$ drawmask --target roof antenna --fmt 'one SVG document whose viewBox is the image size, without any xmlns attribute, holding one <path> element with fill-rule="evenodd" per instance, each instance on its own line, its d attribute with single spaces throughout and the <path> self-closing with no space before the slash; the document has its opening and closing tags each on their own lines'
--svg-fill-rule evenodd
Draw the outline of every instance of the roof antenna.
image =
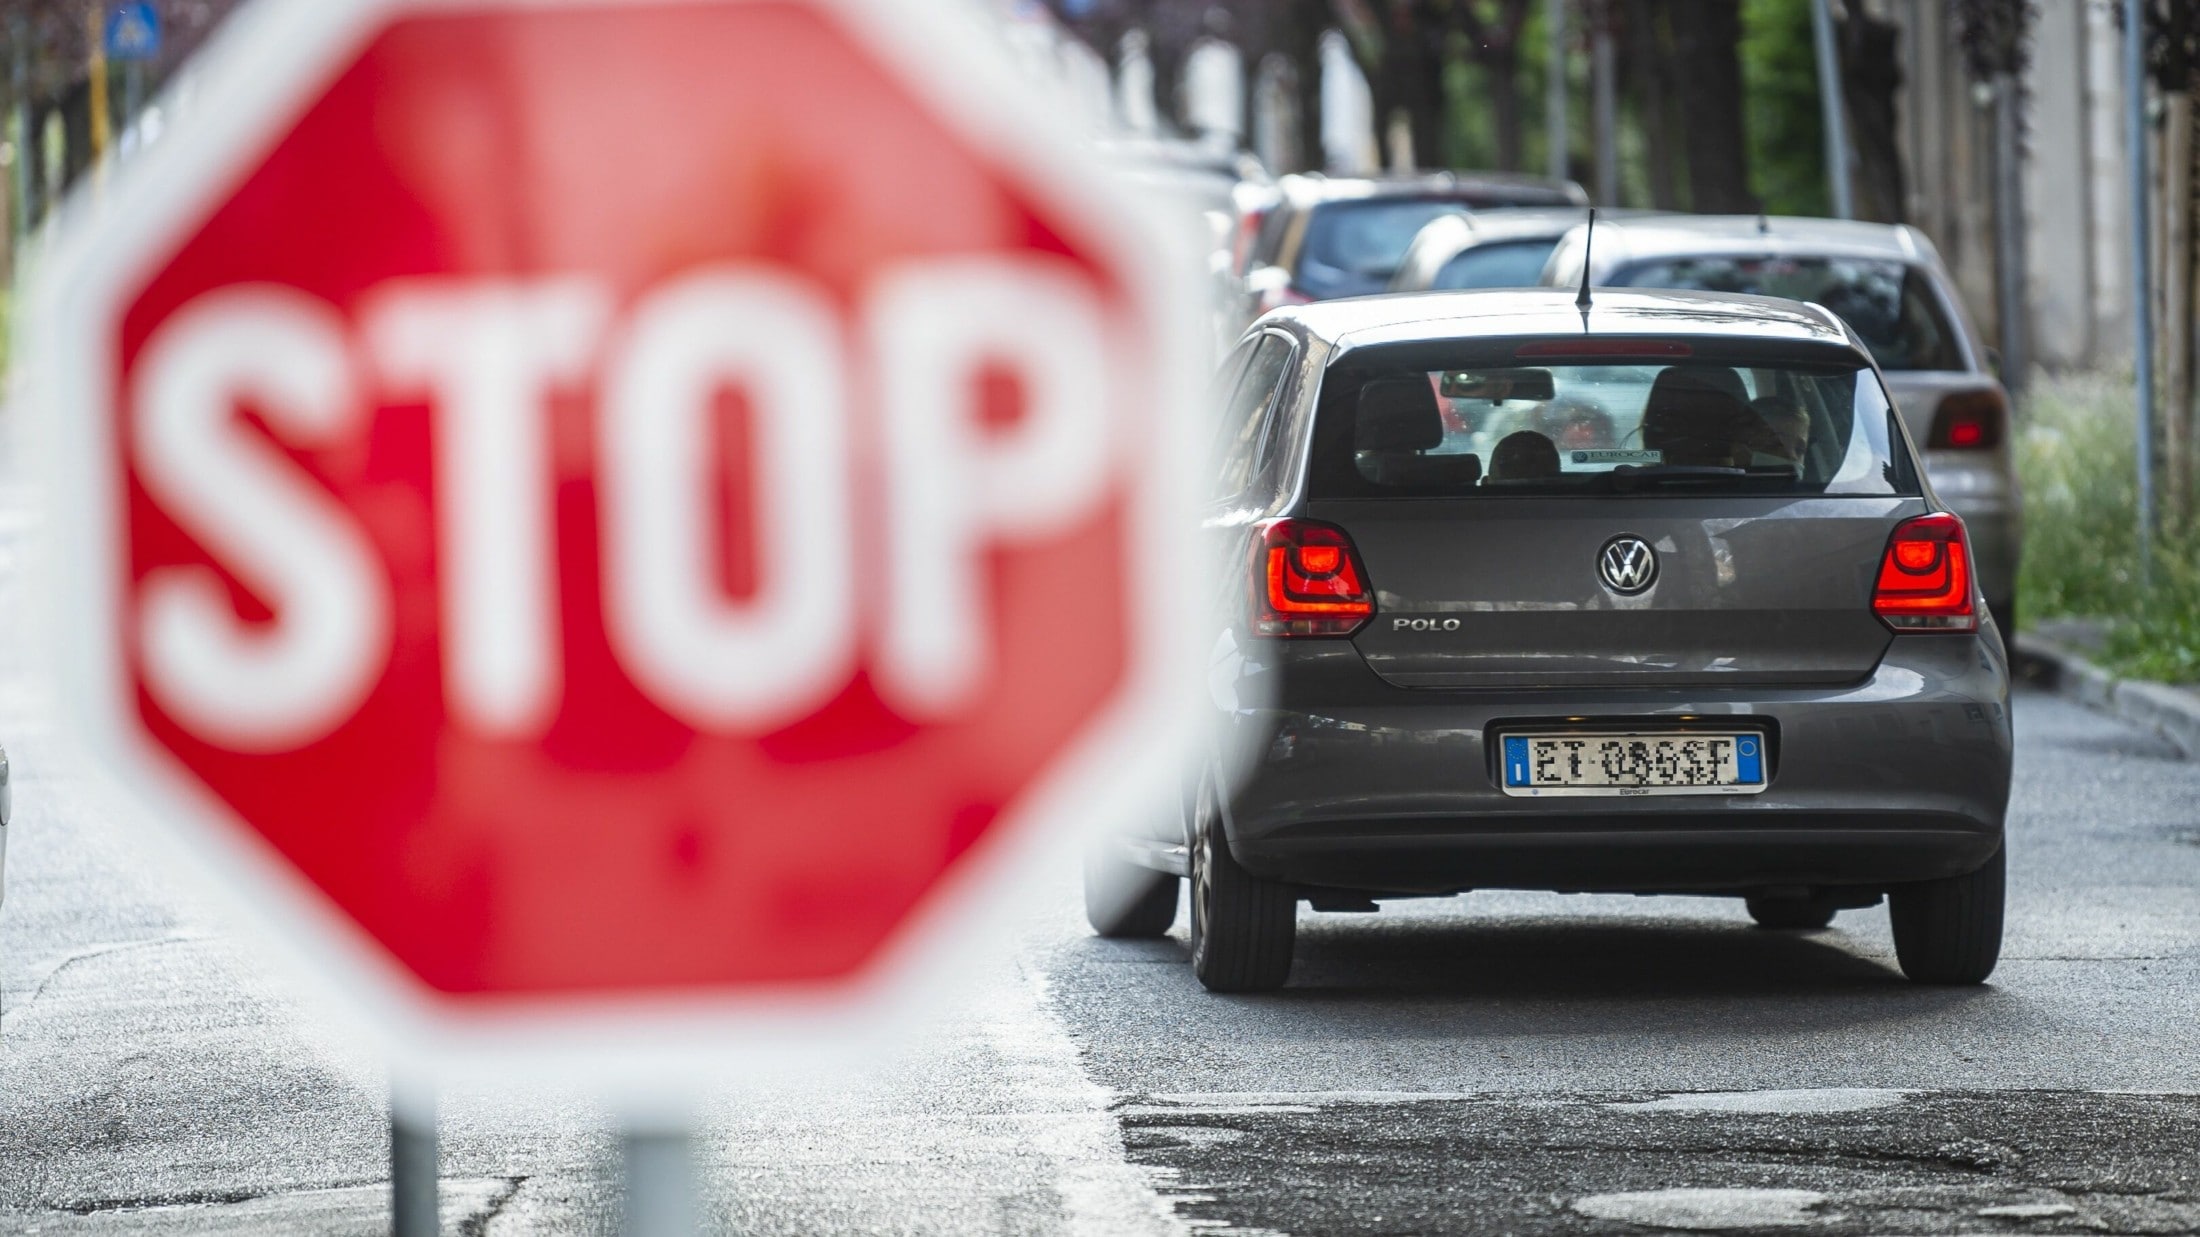
<svg viewBox="0 0 2200 1237">
<path fill-rule="evenodd" d="M 1585 315 L 1593 307 L 1590 287 L 1592 266 L 1594 229 L 1596 220 L 1596 208 L 1590 207 L 1588 214 L 1587 229 L 1585 233 L 1583 267 L 1581 285 L 1575 302 L 1577 309 Z M 1586 329 L 1586 318 L 1584 324 Z"/>
</svg>

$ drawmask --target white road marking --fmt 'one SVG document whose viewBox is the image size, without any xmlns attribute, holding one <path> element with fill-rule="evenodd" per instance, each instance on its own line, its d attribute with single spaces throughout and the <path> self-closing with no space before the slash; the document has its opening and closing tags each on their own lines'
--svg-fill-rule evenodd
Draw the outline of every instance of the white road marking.
<svg viewBox="0 0 2200 1237">
<path fill-rule="evenodd" d="M 1633 1112 L 1714 1112 L 1756 1114 L 1815 1114 L 1850 1112 L 1889 1107 L 1901 1103 L 1908 1093 L 1902 1090 L 1857 1088 L 1818 1088 L 1795 1090 L 1764 1090 L 1731 1092 L 1673 1093 L 1652 1101 L 1618 1102 L 1606 1105 L 1615 1110 Z"/>
<path fill-rule="evenodd" d="M 1808 1190 L 1748 1188 L 1677 1188 L 1664 1190 L 1593 1195 L 1573 1202 L 1572 1210 L 1589 1217 L 1659 1228 L 1701 1231 L 1807 1226 L 1822 1218 L 1814 1211 L 1827 1200 L 1824 1195 Z"/>
</svg>

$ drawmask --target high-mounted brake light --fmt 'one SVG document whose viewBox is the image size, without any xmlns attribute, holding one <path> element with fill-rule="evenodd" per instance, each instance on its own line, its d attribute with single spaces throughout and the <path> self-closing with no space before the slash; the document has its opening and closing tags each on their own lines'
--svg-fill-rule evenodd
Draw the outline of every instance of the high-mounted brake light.
<svg viewBox="0 0 2200 1237">
<path fill-rule="evenodd" d="M 1928 449 L 1945 450 L 1985 450 L 1997 447 L 2001 444 L 2008 417 L 2007 401 L 2000 392 L 1988 389 L 1952 393 L 1943 398 L 1937 408 L 1927 442 Z"/>
<path fill-rule="evenodd" d="M 1891 534 L 1878 575 L 1872 603 L 1875 615 L 1898 631 L 1969 632 L 1977 629 L 1978 620 L 1972 597 L 1972 572 L 1963 523 L 1954 514 L 1934 513 L 1903 522 Z"/>
<path fill-rule="evenodd" d="M 1255 527 L 1252 539 L 1252 599 L 1250 627 L 1253 635 L 1271 637 L 1350 636 L 1374 614 L 1374 602 L 1367 576 L 1347 535 L 1335 526 L 1312 521 L 1286 518 L 1267 521 Z"/>
<path fill-rule="evenodd" d="M 1618 357 L 1687 357 L 1692 355 L 1692 346 L 1682 341 L 1592 337 L 1579 337 L 1536 341 L 1520 345 L 1513 354 L 1516 359 L 1535 358 Z"/>
</svg>

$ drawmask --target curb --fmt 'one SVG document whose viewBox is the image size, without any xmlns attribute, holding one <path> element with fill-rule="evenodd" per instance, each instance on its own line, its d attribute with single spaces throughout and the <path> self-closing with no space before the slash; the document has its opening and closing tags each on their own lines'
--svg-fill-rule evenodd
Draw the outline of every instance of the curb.
<svg viewBox="0 0 2200 1237">
<path fill-rule="evenodd" d="M 2200 692 L 2148 680 L 2122 679 L 2059 643 L 2027 633 L 2018 635 L 2013 646 L 2022 677 L 2094 709 L 2106 712 L 2170 743 L 2187 759 L 2200 759 Z"/>
</svg>

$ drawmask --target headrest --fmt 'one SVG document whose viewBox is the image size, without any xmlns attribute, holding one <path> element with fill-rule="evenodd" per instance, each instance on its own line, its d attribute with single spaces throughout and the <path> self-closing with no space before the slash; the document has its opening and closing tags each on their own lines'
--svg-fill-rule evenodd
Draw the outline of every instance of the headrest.
<svg viewBox="0 0 2200 1237">
<path fill-rule="evenodd" d="M 1748 427 L 1762 424 L 1747 408 L 1738 376 L 1730 368 L 1670 368 L 1658 374 L 1647 400 L 1642 423 L 1642 443 L 1647 448 L 1661 448 L 1677 440 L 1704 440 L 1741 441 Z"/>
<path fill-rule="evenodd" d="M 1651 407 L 1657 407 L 1661 396 L 1674 397 L 1683 392 L 1697 393 L 1714 391 L 1729 396 L 1737 403 L 1746 403 L 1748 398 L 1745 386 L 1738 372 L 1731 367 L 1691 365 L 1687 366 L 1670 366 L 1660 372 L 1653 383 L 1648 402 Z"/>
<path fill-rule="evenodd" d="M 1521 430 L 1508 435 L 1497 444 L 1491 454 L 1490 477 L 1496 480 L 1538 479 L 1554 477 L 1560 474 L 1560 460 L 1556 446 L 1547 435 L 1531 430 Z"/>
<path fill-rule="evenodd" d="M 1354 444 L 1356 451 L 1419 451 L 1440 445 L 1444 438 L 1442 417 L 1428 378 L 1419 376 L 1375 379 L 1364 384 L 1359 391 L 1355 423 Z"/>
<path fill-rule="evenodd" d="M 1474 486 L 1481 476 L 1480 457 L 1472 454 L 1422 455 L 1402 452 L 1371 455 L 1370 478 L 1381 485 L 1416 489 L 1467 488 Z"/>
</svg>

